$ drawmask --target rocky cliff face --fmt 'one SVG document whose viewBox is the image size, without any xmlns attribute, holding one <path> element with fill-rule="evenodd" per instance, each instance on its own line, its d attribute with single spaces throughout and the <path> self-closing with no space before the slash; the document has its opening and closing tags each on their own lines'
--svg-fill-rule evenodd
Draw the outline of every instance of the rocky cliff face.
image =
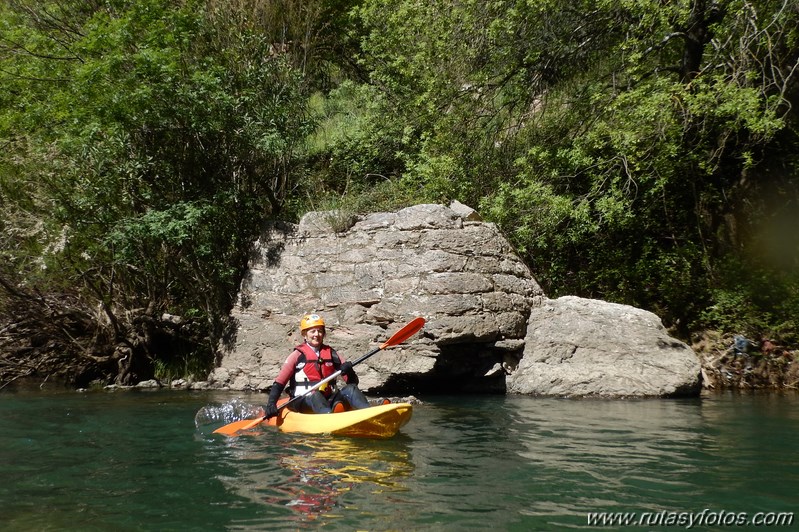
<svg viewBox="0 0 799 532">
<path fill-rule="evenodd" d="M 607 303 L 582 300 L 583 313 L 551 312 L 562 305 L 546 298 L 534 278 L 493 224 L 481 222 L 472 211 L 463 206 L 419 205 L 398 211 L 351 218 L 332 212 L 307 214 L 298 225 L 277 224 L 267 229 L 259 240 L 233 316 L 237 323 L 236 336 L 221 349 L 220 363 L 210 377 L 212 386 L 243 390 L 263 390 L 269 386 L 292 347 L 301 341 L 297 327 L 302 315 L 311 311 L 322 314 L 328 325 L 327 341 L 347 359 L 355 359 L 386 340 L 393 332 L 418 315 L 428 320 L 422 332 L 401 346 L 386 349 L 357 366 L 362 389 L 372 394 L 400 394 L 473 391 L 554 395 L 670 395 L 698 390 L 699 362 L 687 345 L 667 337 L 657 318 L 649 313 L 647 326 L 620 330 L 620 335 L 582 334 L 581 346 L 591 352 L 591 357 L 568 355 L 576 327 L 595 327 L 598 332 L 619 325 L 619 314 L 594 311 Z"/>
</svg>

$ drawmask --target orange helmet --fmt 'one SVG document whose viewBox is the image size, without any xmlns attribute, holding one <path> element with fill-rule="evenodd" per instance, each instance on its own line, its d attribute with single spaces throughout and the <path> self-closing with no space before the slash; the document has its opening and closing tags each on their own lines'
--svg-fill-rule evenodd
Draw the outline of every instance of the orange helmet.
<svg viewBox="0 0 799 532">
<path fill-rule="evenodd" d="M 300 324 L 300 332 L 303 333 L 308 329 L 314 327 L 320 326 L 324 327 L 325 323 L 322 317 L 316 314 L 307 314 L 301 319 Z"/>
</svg>

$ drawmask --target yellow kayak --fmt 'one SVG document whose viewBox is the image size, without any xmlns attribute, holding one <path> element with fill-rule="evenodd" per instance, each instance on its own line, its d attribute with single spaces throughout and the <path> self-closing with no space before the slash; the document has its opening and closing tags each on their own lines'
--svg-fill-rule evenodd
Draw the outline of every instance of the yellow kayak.
<svg viewBox="0 0 799 532">
<path fill-rule="evenodd" d="M 277 416 L 268 420 L 268 424 L 277 426 L 282 432 L 299 432 L 313 434 L 327 433 L 353 437 L 378 438 L 388 438 L 394 436 L 410 419 L 412 415 L 412 405 L 408 403 L 394 403 L 338 413 L 320 414 L 305 414 L 292 411 L 286 408 L 282 409 Z"/>
</svg>

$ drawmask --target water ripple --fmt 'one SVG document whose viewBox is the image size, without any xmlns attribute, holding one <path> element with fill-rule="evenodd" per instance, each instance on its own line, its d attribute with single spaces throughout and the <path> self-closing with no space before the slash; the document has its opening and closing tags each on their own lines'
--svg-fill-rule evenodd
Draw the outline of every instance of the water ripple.
<svg viewBox="0 0 799 532">
<path fill-rule="evenodd" d="M 311 528 L 333 530 L 542 530 L 587 528 L 586 514 L 601 511 L 637 512 L 723 510 L 735 512 L 794 511 L 799 502 L 799 467 L 792 454 L 799 446 L 799 397 L 723 395 L 687 400 L 561 400 L 524 397 L 434 397 L 415 407 L 413 418 L 397 437 L 385 441 L 285 434 L 266 426 L 243 437 L 225 438 L 204 429 L 248 412 L 248 401 L 221 394 L 131 394 L 45 397 L 6 397 L 0 404 L 0 498 L 5 530 L 278 530 Z M 193 415 L 204 410 L 206 423 L 193 424 Z"/>
</svg>

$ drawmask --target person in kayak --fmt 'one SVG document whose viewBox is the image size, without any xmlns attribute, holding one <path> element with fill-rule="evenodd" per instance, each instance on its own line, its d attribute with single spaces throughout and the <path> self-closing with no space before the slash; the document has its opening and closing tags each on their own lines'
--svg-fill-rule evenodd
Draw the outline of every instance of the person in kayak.
<svg viewBox="0 0 799 532">
<path fill-rule="evenodd" d="M 340 370 L 346 385 L 337 390 L 335 380 L 331 380 L 306 395 L 290 406 L 293 410 L 304 413 L 326 413 L 365 408 L 371 405 L 357 386 L 359 381 L 351 362 L 347 362 L 332 348 L 324 343 L 325 332 L 325 323 L 322 317 L 316 314 L 308 314 L 301 319 L 300 332 L 305 342 L 296 346 L 283 365 L 271 388 L 267 404 L 264 409 L 266 417 L 271 418 L 278 414 L 277 402 L 284 389 L 292 398 L 301 395 L 325 378 Z"/>
</svg>

